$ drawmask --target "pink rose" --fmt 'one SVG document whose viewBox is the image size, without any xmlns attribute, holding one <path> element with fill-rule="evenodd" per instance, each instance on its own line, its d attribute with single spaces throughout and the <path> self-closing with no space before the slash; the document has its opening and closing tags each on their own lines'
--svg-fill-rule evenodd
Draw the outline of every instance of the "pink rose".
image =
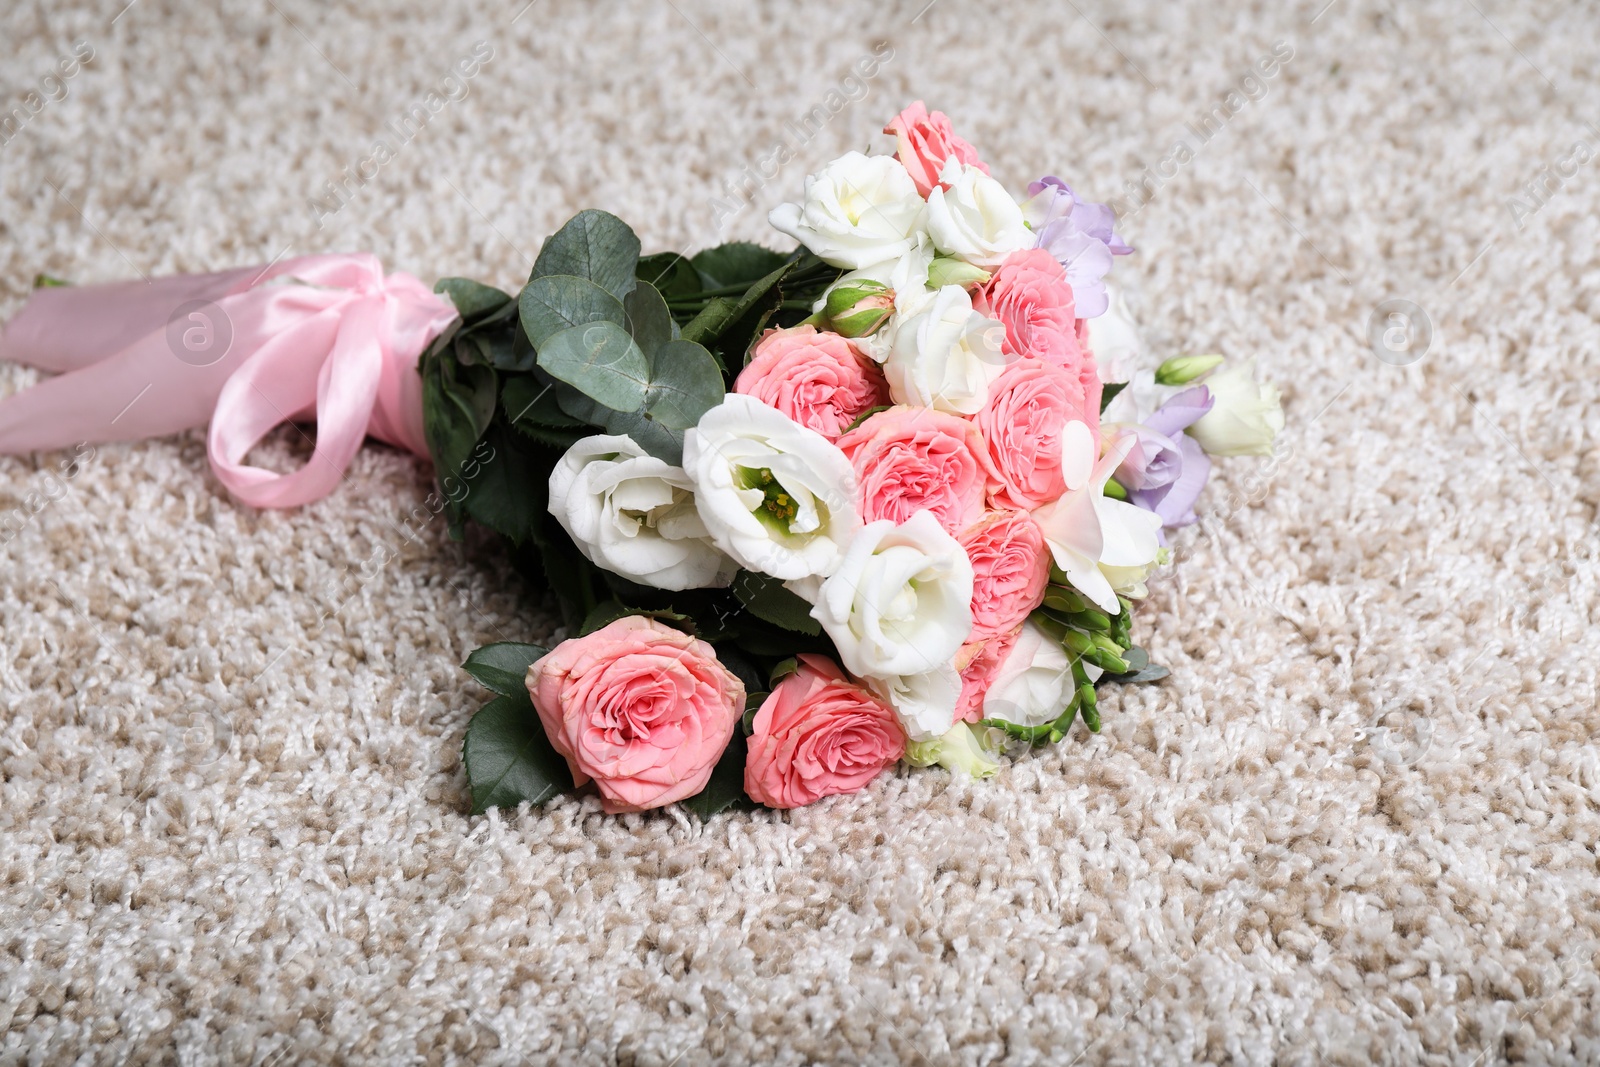
<svg viewBox="0 0 1600 1067">
<path fill-rule="evenodd" d="M 1039 359 L 1059 366 L 1078 377 L 1088 389 L 1093 383 L 1095 407 L 1098 411 L 1098 376 L 1085 341 L 1087 327 L 1080 328 L 1073 292 L 1063 267 L 1046 250 L 1032 249 L 1010 254 L 990 280 L 974 292 L 973 308 L 1005 325 L 1004 350 L 1008 354 Z"/>
<path fill-rule="evenodd" d="M 960 673 L 962 686 L 955 713 L 955 721 L 975 723 L 983 718 L 983 703 L 997 673 L 1008 657 L 1022 628 L 1020 624 L 1008 632 L 979 641 L 970 642 L 958 652 L 955 664 Z"/>
<path fill-rule="evenodd" d="M 987 174 L 989 170 L 969 143 L 955 135 L 948 117 L 942 112 L 928 112 L 922 101 L 917 101 L 903 111 L 883 129 L 883 133 L 896 135 L 898 142 L 897 157 L 913 179 L 919 194 L 926 198 L 935 186 L 942 186 L 939 175 L 946 161 L 952 157 Z"/>
<path fill-rule="evenodd" d="M 848 680 L 838 667 L 825 657 L 807 654 L 798 656 L 799 670 L 782 680 L 762 704 L 754 719 L 745 773 L 745 792 L 754 800 L 769 807 L 786 809 L 804 806 L 825 796 L 856 792 L 904 755 L 905 736 L 892 710 L 868 692 Z"/>
<path fill-rule="evenodd" d="M 1019 512 L 994 512 L 960 534 L 958 541 L 966 551 L 974 571 L 973 597 L 971 603 L 973 626 L 969 642 L 981 641 L 1015 629 L 1042 603 L 1049 577 L 1050 558 L 1040 527 L 1026 514 Z"/>
<path fill-rule="evenodd" d="M 860 483 L 860 510 L 863 524 L 886 518 L 901 524 L 918 511 L 929 510 L 947 532 L 953 535 L 976 521 L 982 512 L 986 490 L 996 478 L 983 441 L 972 422 L 934 409 L 899 406 L 875 414 L 836 442 L 852 463 Z"/>
<path fill-rule="evenodd" d="M 650 618 L 629 615 L 585 636 L 566 641 L 529 667 L 527 686 L 551 744 L 567 761 L 576 785 L 595 780 L 607 813 L 647 810 L 695 795 L 702 790 L 744 712 L 745 690 L 742 682 L 719 663 L 710 645 Z"/>
<path fill-rule="evenodd" d="M 990 496 L 995 508 L 1029 511 L 1054 501 L 1069 489 L 1079 488 L 1089 477 L 1098 454 L 1099 384 L 1088 390 L 1081 380 L 1056 365 L 1031 359 L 1014 361 L 990 387 L 987 405 L 972 418 L 984 441 L 998 481 Z"/>
<path fill-rule="evenodd" d="M 848 340 L 837 333 L 818 332 L 814 326 L 804 325 L 792 328 L 767 330 L 756 345 L 751 359 L 737 377 L 733 391 L 753 397 L 834 442 L 866 409 L 889 404 L 888 387 L 880 369 Z"/>
</svg>

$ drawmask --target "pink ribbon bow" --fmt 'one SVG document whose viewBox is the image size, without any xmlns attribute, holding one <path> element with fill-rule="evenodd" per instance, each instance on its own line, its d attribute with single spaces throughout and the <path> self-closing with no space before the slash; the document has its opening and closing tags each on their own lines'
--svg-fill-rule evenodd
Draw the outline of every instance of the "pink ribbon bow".
<svg viewBox="0 0 1600 1067">
<path fill-rule="evenodd" d="M 305 256 L 273 266 L 96 286 L 38 289 L 0 336 L 0 358 L 56 372 L 60 375 L 0 402 L 0 455 L 167 435 L 210 422 L 207 447 L 214 472 L 235 497 L 255 507 L 292 507 L 318 500 L 334 490 L 367 434 L 426 457 L 418 358 L 457 315 L 454 306 L 408 273 L 384 274 L 378 258 L 369 254 Z M 314 455 L 304 467 L 284 475 L 243 463 L 250 449 L 277 425 L 314 416 L 318 427 Z M 267 285 L 279 277 L 294 283 Z"/>
</svg>

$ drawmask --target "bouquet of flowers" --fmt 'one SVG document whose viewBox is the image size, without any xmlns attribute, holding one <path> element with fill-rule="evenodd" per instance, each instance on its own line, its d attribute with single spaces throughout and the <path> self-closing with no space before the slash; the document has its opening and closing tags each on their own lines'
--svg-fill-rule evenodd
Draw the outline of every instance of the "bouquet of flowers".
<svg viewBox="0 0 1600 1067">
<path fill-rule="evenodd" d="M 942 114 L 916 103 L 890 122 L 894 154 L 848 153 L 806 179 L 802 200 L 773 210 L 770 224 L 800 244 L 789 254 L 735 242 L 692 255 L 646 255 L 627 224 L 603 211 L 583 211 L 544 244 L 527 284 L 515 295 L 460 278 L 438 283 L 459 312 L 421 357 L 423 427 L 440 483 L 436 501 L 458 535 L 468 521 L 505 535 L 519 565 L 559 603 L 565 638 L 553 647 L 500 642 L 472 652 L 464 667 L 496 696 L 472 719 L 463 748 L 475 809 L 542 801 L 593 781 L 608 813 L 682 803 L 705 816 L 742 800 L 787 809 L 858 789 L 900 761 L 986 777 L 1004 748 L 1062 742 L 1077 721 L 1099 731 L 1097 687 L 1164 677 L 1132 639 L 1131 607 L 1166 556 L 1164 530 L 1190 522 L 1213 455 L 1266 454 L 1283 422 L 1275 390 L 1217 356 L 1186 356 L 1143 367 L 1137 334 L 1104 276 L 1129 247 L 1115 234 L 1113 213 L 1048 176 L 1014 199 Z"/>
</svg>

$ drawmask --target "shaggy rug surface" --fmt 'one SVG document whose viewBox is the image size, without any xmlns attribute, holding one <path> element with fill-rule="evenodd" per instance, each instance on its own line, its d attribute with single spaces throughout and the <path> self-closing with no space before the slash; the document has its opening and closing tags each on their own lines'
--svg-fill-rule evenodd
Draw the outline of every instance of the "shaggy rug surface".
<svg viewBox="0 0 1600 1067">
<path fill-rule="evenodd" d="M 456 666 L 478 643 L 548 636 L 553 621 L 491 546 L 451 544 L 441 523 L 400 526 L 429 490 L 426 466 L 386 447 L 365 448 L 337 493 L 301 511 L 260 513 L 232 503 L 208 469 L 201 435 L 0 462 L 0 1063 L 972 1064 L 1455 1064 L 1600 1063 L 1595 514 L 1600 502 L 1600 54 L 1592 5 L 1481 0 L 1204 3 L 581 3 L 576 0 L 417 2 L 18 0 L 0 11 L 0 74 L 11 115 L 0 150 L 0 316 L 15 313 L 37 271 L 82 282 L 235 266 L 317 251 L 374 250 L 390 268 L 518 285 L 544 236 L 581 207 L 605 206 L 634 224 L 649 250 L 695 249 L 737 237 L 779 243 L 764 213 L 914 98 L 946 111 L 1011 187 L 1057 172 L 1094 199 L 1114 199 L 1137 252 L 1116 269 L 1154 352 L 1249 356 L 1284 387 L 1288 425 L 1278 457 L 1225 462 L 1135 626 L 1170 680 L 1106 696 L 1104 732 L 1016 762 L 983 784 L 908 772 L 791 814 L 602 816 L 594 798 L 470 818 L 459 743 L 482 693 Z M 285 469 L 310 453 L 302 433 L 284 428 L 255 455 Z M 432 92 L 440 106 L 406 139 L 392 125 Z M 446 80 L 482 47 L 493 53 L 471 79 Z M 4 366 L 0 393 L 35 380 Z"/>
</svg>

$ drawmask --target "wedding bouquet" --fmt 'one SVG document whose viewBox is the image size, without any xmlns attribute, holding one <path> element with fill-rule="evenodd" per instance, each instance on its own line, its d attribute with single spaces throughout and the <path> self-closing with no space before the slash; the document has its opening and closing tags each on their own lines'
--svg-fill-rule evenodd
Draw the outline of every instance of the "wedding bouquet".
<svg viewBox="0 0 1600 1067">
<path fill-rule="evenodd" d="M 900 761 L 987 777 L 1006 747 L 1062 742 L 1076 721 L 1099 731 L 1097 687 L 1164 677 L 1131 636 L 1132 605 L 1165 557 L 1165 529 L 1190 523 L 1214 455 L 1267 454 L 1283 421 L 1275 389 L 1217 355 L 1182 356 L 1147 367 L 1126 309 L 1104 280 L 1123 244 L 1110 211 L 1046 176 L 1015 200 L 941 114 L 916 103 L 889 123 L 893 155 L 846 154 L 807 179 L 802 199 L 771 212 L 772 226 L 800 243 L 790 254 L 747 243 L 645 257 L 630 227 L 605 211 L 583 211 L 547 241 L 519 294 L 452 277 L 430 288 L 364 254 L 305 256 L 237 270 L 77 288 L 45 278 L 0 337 L 0 357 L 61 373 L 0 403 L 0 452 L 34 452 L 170 433 L 208 423 L 210 466 L 233 496 L 255 507 L 296 507 L 332 493 L 367 436 L 432 456 L 438 487 L 404 524 L 443 514 L 458 538 L 469 521 L 504 536 L 516 563 L 555 600 L 564 621 L 555 648 L 505 642 L 474 650 L 464 667 L 496 696 L 469 723 L 463 752 L 475 810 L 547 799 L 593 781 L 610 813 L 682 803 L 704 816 L 742 800 L 785 809 L 857 789 Z M 248 464 L 249 451 L 278 424 L 316 420 L 312 460 L 287 474 Z"/>
<path fill-rule="evenodd" d="M 692 255 L 649 254 L 624 222 L 599 210 L 580 213 L 544 244 L 528 282 L 516 296 L 461 278 L 439 283 L 459 314 L 421 356 L 423 426 L 439 479 L 437 502 L 458 534 L 469 520 L 505 535 L 518 562 L 559 604 L 565 638 L 552 648 L 503 642 L 473 651 L 464 667 L 496 695 L 471 721 L 463 751 L 476 809 L 541 801 L 593 781 L 608 813 L 683 803 L 704 816 L 745 799 L 783 809 L 856 790 L 900 761 L 987 777 L 1007 745 L 1061 742 L 1076 721 L 1100 730 L 1096 686 L 1164 677 L 1131 637 L 1131 606 L 1166 556 L 1164 529 L 1190 523 L 1214 455 L 1266 454 L 1283 422 L 1275 390 L 1217 356 L 1187 356 L 1143 367 L 1136 330 L 1104 280 L 1116 257 L 1133 251 L 1115 235 L 1113 213 L 1046 176 L 1015 200 L 941 114 L 916 103 L 890 122 L 894 155 L 846 154 L 806 179 L 802 200 L 773 210 L 770 224 L 800 244 L 791 254 L 736 242 Z"/>
</svg>

